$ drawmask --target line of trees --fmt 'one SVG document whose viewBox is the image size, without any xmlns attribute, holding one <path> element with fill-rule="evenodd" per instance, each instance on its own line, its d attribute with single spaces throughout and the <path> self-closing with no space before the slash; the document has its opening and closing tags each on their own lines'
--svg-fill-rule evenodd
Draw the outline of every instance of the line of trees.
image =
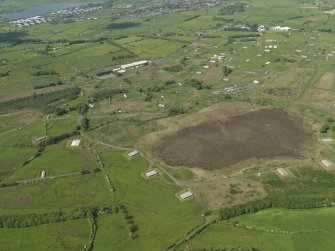
<svg viewBox="0 0 335 251">
<path fill-rule="evenodd" d="M 260 251 L 259 249 L 252 247 L 225 247 L 223 248 L 206 248 L 190 249 L 193 251 Z"/>
<path fill-rule="evenodd" d="M 44 151 L 44 147 L 41 145 L 40 145 L 37 152 L 30 158 L 27 160 L 23 161 L 20 165 L 20 167 L 22 167 L 28 164 L 33 160 L 42 155 L 43 151 Z"/>
<path fill-rule="evenodd" d="M 17 182 L 12 182 L 8 183 L 0 183 L 0 188 L 3 188 L 15 186 L 19 185 L 19 183 Z"/>
<path fill-rule="evenodd" d="M 26 108 L 31 108 L 42 109 L 46 107 L 50 103 L 64 99 L 67 100 L 71 100 L 77 98 L 80 92 L 80 88 L 74 87 L 76 88 L 70 88 L 62 90 L 51 92 L 39 94 L 34 94 L 30 96 L 6 101 L 0 102 L 0 113 L 6 112 L 12 110 Z"/>
<path fill-rule="evenodd" d="M 58 82 L 54 82 L 47 84 L 41 85 L 37 85 L 32 88 L 34 89 L 41 89 L 49 87 L 56 86 L 64 85 L 65 84 L 61 81 L 56 81 Z"/>
<path fill-rule="evenodd" d="M 80 127 L 79 127 L 74 131 L 69 133 L 65 133 L 61 135 L 56 136 L 48 138 L 44 141 L 39 143 L 40 148 L 41 147 L 44 147 L 50 145 L 56 144 L 63 140 L 71 137 L 76 135 L 80 135 Z"/>
<path fill-rule="evenodd" d="M 112 89 L 100 90 L 96 92 L 91 95 L 91 98 L 93 102 L 105 99 L 110 98 L 115 95 L 129 92 L 125 89 L 121 89 L 121 88 L 119 89 Z"/>
<path fill-rule="evenodd" d="M 44 224 L 60 222 L 64 221 L 82 219 L 87 218 L 91 218 L 100 214 L 113 213 L 118 213 L 119 211 L 118 207 L 86 207 L 84 208 L 79 208 L 65 211 L 61 209 L 57 211 L 49 213 L 39 214 L 31 213 L 33 214 L 19 215 L 0 215 L 0 228 L 19 228 L 36 226 Z"/>
<path fill-rule="evenodd" d="M 39 71 L 32 73 L 32 76 L 39 76 L 54 75 L 58 75 L 58 73 L 54 70 L 50 70 L 48 71 Z"/>
<path fill-rule="evenodd" d="M 125 205 L 120 205 L 119 207 L 121 212 L 123 213 L 126 226 L 129 233 L 131 239 L 136 239 L 136 232 L 138 231 L 138 227 L 135 223 L 133 219 L 133 216 L 129 214 L 129 213 Z"/>
<path fill-rule="evenodd" d="M 332 207 L 334 204 L 335 196 L 329 197 L 325 197 L 311 196 L 309 197 L 271 197 L 260 200 L 253 201 L 240 205 L 236 205 L 231 207 L 225 208 L 220 210 L 219 214 L 220 220 L 227 220 L 234 217 L 245 214 L 255 213 L 262 210 L 274 207 L 292 209 L 308 209 L 313 208 Z"/>
<path fill-rule="evenodd" d="M 222 15 L 232 15 L 236 12 L 243 12 L 245 11 L 244 4 L 240 4 L 236 3 L 237 4 L 233 4 L 231 5 L 225 6 L 219 10 L 219 14 Z"/>
</svg>

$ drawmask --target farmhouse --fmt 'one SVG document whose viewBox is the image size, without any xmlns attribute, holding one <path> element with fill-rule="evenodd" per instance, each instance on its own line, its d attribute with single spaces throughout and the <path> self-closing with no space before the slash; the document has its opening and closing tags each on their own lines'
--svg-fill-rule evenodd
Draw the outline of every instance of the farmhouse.
<svg viewBox="0 0 335 251">
<path fill-rule="evenodd" d="M 128 154 L 129 157 L 133 157 L 137 155 L 139 155 L 139 151 L 135 150 L 129 153 Z"/>
<path fill-rule="evenodd" d="M 122 70 L 123 69 L 132 68 L 136 67 L 135 68 L 141 67 L 148 64 L 148 61 L 146 60 L 141 60 L 143 61 L 139 61 L 128 64 L 121 65 Z"/>
<path fill-rule="evenodd" d="M 283 176 L 287 176 L 288 175 L 287 171 L 283 168 L 277 168 L 277 172 L 281 175 Z"/>
<path fill-rule="evenodd" d="M 78 147 L 80 144 L 81 140 L 75 139 L 77 140 L 73 140 L 71 144 L 71 147 Z"/>
<path fill-rule="evenodd" d="M 153 170 L 151 171 L 150 171 L 146 173 L 145 172 L 145 176 L 149 178 L 150 177 L 157 176 L 158 174 L 158 172 L 154 170 Z"/>
<path fill-rule="evenodd" d="M 179 195 L 179 197 L 183 200 L 188 199 L 186 198 L 190 198 L 194 196 L 192 192 L 188 191 L 186 192 L 185 192 Z"/>
</svg>

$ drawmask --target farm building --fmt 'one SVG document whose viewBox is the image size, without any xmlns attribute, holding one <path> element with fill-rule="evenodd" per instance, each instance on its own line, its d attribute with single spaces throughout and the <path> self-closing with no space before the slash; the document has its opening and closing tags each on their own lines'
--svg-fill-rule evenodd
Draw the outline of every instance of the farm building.
<svg viewBox="0 0 335 251">
<path fill-rule="evenodd" d="M 146 60 L 141 60 L 143 61 L 139 61 L 128 64 L 122 65 L 121 66 L 122 69 L 132 68 L 136 67 L 137 68 L 148 64 L 148 61 Z"/>
<path fill-rule="evenodd" d="M 158 107 L 160 108 L 164 108 L 167 107 L 163 104 L 159 104 Z"/>
<path fill-rule="evenodd" d="M 71 147 L 78 147 L 80 144 L 81 140 L 75 139 L 77 140 L 73 140 L 71 144 Z"/>
<path fill-rule="evenodd" d="M 133 157 L 137 155 L 139 155 L 139 151 L 135 150 L 129 153 L 128 154 L 129 157 Z"/>
<path fill-rule="evenodd" d="M 281 175 L 283 176 L 287 176 L 288 175 L 287 171 L 283 168 L 277 168 L 277 172 Z"/>
<path fill-rule="evenodd" d="M 179 195 L 179 197 L 183 200 L 188 199 L 186 198 L 190 198 L 194 196 L 192 192 L 190 191 L 186 191 L 188 192 L 185 192 Z"/>
<path fill-rule="evenodd" d="M 149 178 L 150 177 L 157 176 L 158 174 L 158 172 L 154 170 L 153 170 L 151 171 L 150 171 L 146 173 L 145 172 L 145 176 Z"/>
<path fill-rule="evenodd" d="M 327 168 L 331 167 L 332 166 L 334 165 L 328 160 L 322 160 L 321 163 Z"/>
<path fill-rule="evenodd" d="M 46 171 L 42 171 L 41 173 L 41 177 L 42 179 L 46 178 Z"/>
<path fill-rule="evenodd" d="M 122 74 L 126 72 L 126 70 L 122 69 L 123 70 L 118 70 L 117 73 Z"/>
<path fill-rule="evenodd" d="M 321 140 L 324 142 L 327 143 L 333 142 L 333 139 L 331 138 L 325 138 Z"/>
<path fill-rule="evenodd" d="M 291 31 L 291 29 L 292 28 L 288 27 L 274 26 L 276 27 L 272 27 L 272 30 L 277 31 Z"/>
</svg>

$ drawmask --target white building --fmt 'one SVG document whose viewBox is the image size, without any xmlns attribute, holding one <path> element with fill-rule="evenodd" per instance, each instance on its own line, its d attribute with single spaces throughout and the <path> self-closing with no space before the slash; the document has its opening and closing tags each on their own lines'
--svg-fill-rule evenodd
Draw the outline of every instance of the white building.
<svg viewBox="0 0 335 251">
<path fill-rule="evenodd" d="M 157 176 L 158 174 L 158 172 L 154 170 L 153 170 L 151 171 L 150 171 L 146 173 L 145 172 L 145 176 L 149 178 L 150 177 Z"/>
<path fill-rule="evenodd" d="M 77 139 L 75 140 L 73 140 L 71 144 L 71 147 L 76 147 L 80 146 L 80 144 L 81 140 Z"/>
<path fill-rule="evenodd" d="M 271 30 L 278 31 L 285 31 L 285 32 L 293 30 L 289 27 L 286 27 L 276 26 L 271 28 L 273 29 Z"/>
<path fill-rule="evenodd" d="M 159 104 L 158 107 L 160 108 L 164 108 L 167 107 L 163 104 Z"/>
<path fill-rule="evenodd" d="M 42 179 L 46 178 L 46 171 L 42 171 L 41 176 Z"/>
<path fill-rule="evenodd" d="M 332 166 L 333 164 L 328 160 L 322 160 L 321 162 L 324 166 L 328 168 Z"/>
<path fill-rule="evenodd" d="M 122 74 L 126 72 L 126 70 L 122 69 L 123 70 L 118 70 L 117 73 Z"/>
<path fill-rule="evenodd" d="M 133 157 L 139 154 L 139 151 L 135 150 L 129 153 L 128 154 L 129 157 Z"/>
<path fill-rule="evenodd" d="M 179 195 L 179 197 L 183 200 L 188 199 L 186 198 L 190 198 L 194 196 L 192 192 L 190 191 L 186 191 L 188 192 L 185 192 Z"/>
<path fill-rule="evenodd" d="M 278 168 L 277 171 L 280 175 L 285 176 L 289 175 L 288 174 L 287 171 L 283 168 Z"/>
<path fill-rule="evenodd" d="M 139 61 L 128 64 L 122 65 L 121 66 L 122 69 L 132 68 L 136 67 L 140 67 L 148 64 L 149 62 L 146 60 L 141 60 L 143 61 Z"/>
<path fill-rule="evenodd" d="M 327 143 L 333 142 L 333 139 L 331 138 L 325 138 L 321 140 L 324 142 Z"/>
</svg>

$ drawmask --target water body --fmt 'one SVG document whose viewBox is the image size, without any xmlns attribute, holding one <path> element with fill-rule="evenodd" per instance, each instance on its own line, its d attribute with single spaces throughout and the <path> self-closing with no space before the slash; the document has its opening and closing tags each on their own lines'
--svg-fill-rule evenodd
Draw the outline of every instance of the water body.
<svg viewBox="0 0 335 251">
<path fill-rule="evenodd" d="M 9 12 L 0 14 L 3 17 L 8 19 L 13 20 L 31 17 L 45 14 L 49 12 L 53 12 L 62 9 L 77 7 L 81 5 L 83 5 L 83 3 L 52 3 L 50 4 L 42 5 L 33 7 L 25 10 L 13 12 Z"/>
</svg>

